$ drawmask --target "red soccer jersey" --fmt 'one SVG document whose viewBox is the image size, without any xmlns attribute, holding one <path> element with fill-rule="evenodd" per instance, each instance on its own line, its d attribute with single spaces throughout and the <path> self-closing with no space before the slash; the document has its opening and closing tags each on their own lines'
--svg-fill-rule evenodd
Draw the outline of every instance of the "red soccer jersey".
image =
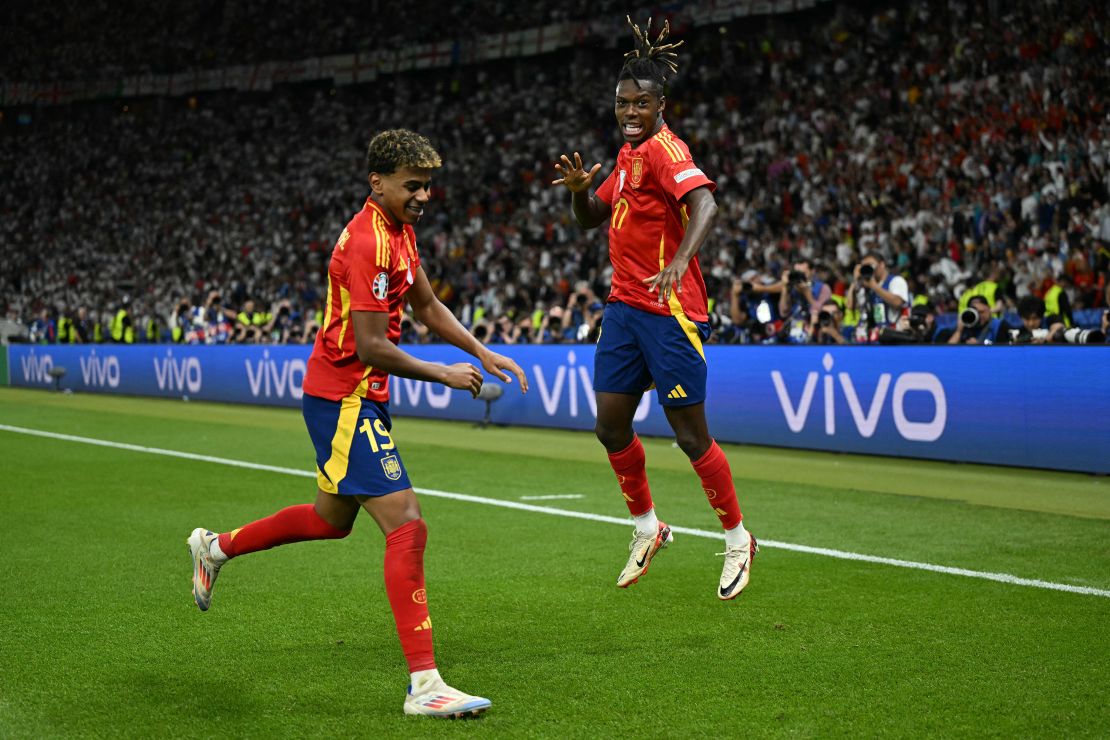
<svg viewBox="0 0 1110 740">
<path fill-rule="evenodd" d="M 657 292 L 651 293 L 642 280 L 653 276 L 673 259 L 683 238 L 688 217 L 681 198 L 696 187 L 707 186 L 713 191 L 716 185 L 693 163 L 687 146 L 664 125 L 660 131 L 634 149 L 627 142 L 619 152 L 615 169 L 597 190 L 597 197 L 610 204 L 609 252 L 614 271 L 609 301 L 620 301 L 643 310 L 664 315 L 685 315 L 695 321 L 707 321 L 706 289 L 696 254 L 681 282 L 682 293 L 672 292 L 669 303 L 659 302 Z"/>
<path fill-rule="evenodd" d="M 398 344 L 406 293 L 411 286 L 420 263 L 412 227 L 394 225 L 379 205 L 368 197 L 363 209 L 352 218 L 338 239 L 329 264 L 326 313 L 307 366 L 303 387 L 304 393 L 331 400 L 339 400 L 352 394 L 377 401 L 388 401 L 388 373 L 363 364 L 358 358 L 351 318 L 351 311 L 386 312 L 390 314 L 387 335 L 388 341 Z"/>
</svg>

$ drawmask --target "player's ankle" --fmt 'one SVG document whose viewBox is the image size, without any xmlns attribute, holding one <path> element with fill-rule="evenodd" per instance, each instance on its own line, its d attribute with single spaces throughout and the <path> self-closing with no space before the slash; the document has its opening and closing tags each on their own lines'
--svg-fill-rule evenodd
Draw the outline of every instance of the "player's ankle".
<svg viewBox="0 0 1110 740">
<path fill-rule="evenodd" d="M 654 507 L 642 514 L 633 516 L 635 524 L 636 531 L 641 534 L 648 535 L 653 535 L 657 533 L 659 525 L 655 512 Z"/>
<path fill-rule="evenodd" d="M 443 680 L 439 673 L 437 668 L 415 671 L 410 673 L 410 677 L 411 693 L 415 695 L 421 693 L 429 687 L 438 683 L 442 683 Z"/>
<path fill-rule="evenodd" d="M 742 520 L 737 526 L 731 529 L 725 530 L 725 537 L 726 545 L 730 547 L 741 547 L 748 544 L 749 536 L 745 529 Z"/>
</svg>

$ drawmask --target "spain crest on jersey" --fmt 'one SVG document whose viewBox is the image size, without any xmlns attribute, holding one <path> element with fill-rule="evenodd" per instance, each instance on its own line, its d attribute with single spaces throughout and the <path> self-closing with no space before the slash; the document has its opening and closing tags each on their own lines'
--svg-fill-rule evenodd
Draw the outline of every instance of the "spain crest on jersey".
<svg viewBox="0 0 1110 740">
<path fill-rule="evenodd" d="M 632 160 L 632 166 L 630 182 L 632 188 L 638 188 L 641 183 L 643 175 L 643 166 L 644 162 L 643 157 L 634 157 Z"/>
<path fill-rule="evenodd" d="M 396 480 L 400 479 L 402 472 L 399 460 L 395 455 L 387 455 L 381 459 L 381 463 L 385 476 L 390 480 Z"/>
</svg>

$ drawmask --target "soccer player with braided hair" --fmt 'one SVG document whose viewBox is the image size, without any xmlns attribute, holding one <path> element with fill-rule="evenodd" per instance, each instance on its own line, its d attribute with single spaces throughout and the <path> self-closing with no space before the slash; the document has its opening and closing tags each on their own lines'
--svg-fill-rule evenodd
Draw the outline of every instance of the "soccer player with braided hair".
<svg viewBox="0 0 1110 740">
<path fill-rule="evenodd" d="M 724 527 L 726 544 L 717 597 L 732 600 L 746 588 L 757 543 L 744 527 L 728 461 L 708 430 L 704 411 L 707 374 L 703 343 L 709 336 L 706 287 L 696 258 L 716 216 L 715 185 L 692 160 L 688 147 L 664 123 L 667 81 L 677 71 L 679 43 L 667 43 L 669 23 L 652 40 L 650 19 L 643 31 L 629 19 L 635 38 L 635 48 L 626 55 L 615 91 L 615 115 L 625 141 L 612 171 L 593 195 L 589 190 L 602 165 L 585 168 L 579 153 L 561 156 L 552 185 L 564 185 L 571 193 L 572 209 L 578 223 L 589 230 L 607 222 L 613 278 L 595 354 L 596 435 L 605 448 L 635 525 L 628 560 L 617 580 L 618 587 L 628 587 L 646 573 L 653 557 L 673 540 L 671 529 L 657 518 L 646 474 L 644 450 L 632 426 L 641 395 L 654 386 L 678 445 L 689 458 L 709 502 Z"/>
<path fill-rule="evenodd" d="M 436 668 L 423 565 L 427 529 L 405 467 L 391 435 L 392 426 L 388 408 L 390 375 L 439 383 L 477 395 L 484 379 L 481 371 L 467 361 L 447 366 L 418 360 L 397 347 L 405 302 L 429 329 L 479 360 L 485 370 L 507 384 L 515 374 L 524 393 L 529 384 L 517 363 L 486 348 L 466 330 L 436 296 L 423 269 L 413 229 L 428 202 L 432 171 L 442 165 L 439 156 L 424 136 L 400 128 L 379 133 L 369 143 L 367 158 L 371 194 L 340 234 L 329 261 L 326 313 L 307 364 L 303 385 L 303 414 L 315 452 L 318 488 L 314 504 L 289 506 L 266 518 L 220 534 L 199 527 L 187 538 L 193 561 L 193 595 L 200 610 L 208 611 L 219 570 L 232 558 L 294 542 L 345 538 L 363 508 L 375 521 L 385 537 L 384 584 L 410 674 L 410 684 L 403 706 L 404 714 L 457 717 L 480 714 L 490 707 L 490 700 L 453 689 L 444 682 Z"/>
</svg>

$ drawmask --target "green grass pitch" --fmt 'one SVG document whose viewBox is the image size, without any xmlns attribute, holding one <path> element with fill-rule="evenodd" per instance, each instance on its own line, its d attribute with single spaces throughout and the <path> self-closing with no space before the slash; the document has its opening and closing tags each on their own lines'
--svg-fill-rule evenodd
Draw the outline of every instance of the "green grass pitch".
<svg viewBox="0 0 1110 740">
<path fill-rule="evenodd" d="M 722 542 L 680 533 L 640 583 L 625 591 L 614 587 L 632 527 L 423 495 L 430 532 L 427 578 L 440 669 L 450 684 L 492 698 L 494 708 L 481 719 L 455 723 L 403 717 L 401 707 L 407 677 L 381 581 L 382 537 L 365 514 L 347 540 L 293 545 L 238 559 L 223 570 L 208 614 L 192 604 L 186 535 L 196 526 L 225 530 L 314 497 L 312 478 L 0 430 L 0 737 L 431 737 L 469 735 L 501 737 L 1107 737 L 1110 724 L 1110 481 L 1085 475 L 727 446 L 748 528 L 763 539 L 1086 587 L 1104 594 L 1074 593 L 764 547 L 755 561 L 750 588 L 734 603 L 715 598 Z M 601 449 L 590 434 L 516 428 L 479 430 L 468 425 L 398 418 L 394 434 L 416 487 L 518 502 L 524 497 L 578 494 L 582 498 L 527 501 L 538 506 L 624 518 L 627 513 Z M 0 389 L 0 425 L 312 471 L 311 448 L 298 411 Z M 644 440 L 659 516 L 673 525 L 715 532 L 718 526 L 683 455 L 666 440 Z"/>
</svg>

